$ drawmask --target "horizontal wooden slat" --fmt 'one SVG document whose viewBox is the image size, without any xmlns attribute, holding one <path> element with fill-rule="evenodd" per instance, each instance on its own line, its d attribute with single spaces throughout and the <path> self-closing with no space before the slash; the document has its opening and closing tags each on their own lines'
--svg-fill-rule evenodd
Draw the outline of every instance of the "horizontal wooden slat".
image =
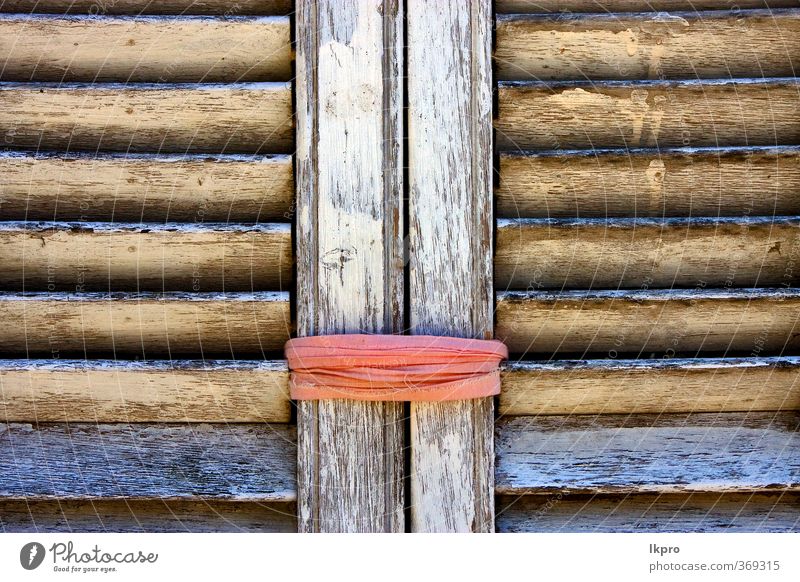
<svg viewBox="0 0 800 582">
<path fill-rule="evenodd" d="M 498 221 L 495 264 L 495 284 L 498 289 L 590 289 L 700 287 L 794 286 L 800 277 L 794 266 L 800 263 L 800 220 L 782 217 L 701 219 L 523 219 Z"/>
<path fill-rule="evenodd" d="M 800 409 L 800 358 L 796 357 L 756 358 L 625 360 L 608 360 L 535 362 L 527 361 L 508 363 L 503 371 L 499 410 L 501 415 L 631 414 L 644 413 L 787 411 Z"/>
<path fill-rule="evenodd" d="M 724 290 L 568 292 L 508 292 L 498 294 L 495 335 L 506 343 L 512 353 L 595 355 L 614 358 L 623 354 L 651 357 L 704 353 L 740 353 L 752 356 L 791 354 L 800 349 L 800 289 L 779 290 Z"/>
<path fill-rule="evenodd" d="M 662 217 L 767 216 L 800 214 L 800 146 L 746 148 L 682 148 L 661 150 L 641 149 L 594 151 L 568 151 L 505 153 L 500 156 L 500 183 L 496 191 L 497 211 L 500 218 L 625 217 Z"/>
<path fill-rule="evenodd" d="M 289 289 L 292 270 L 292 248 L 290 227 L 287 223 L 248 226 L 217 224 L 190 225 L 164 224 L 119 225 L 104 223 L 41 223 L 12 222 L 0 224 L 0 262 L 3 266 L 2 289 L 46 291 L 60 290 L 81 291 L 107 290 L 118 291 L 136 290 L 153 291 L 253 291 Z"/>
<path fill-rule="evenodd" d="M 294 501 L 296 497 L 295 467 L 296 432 L 290 425 L 158 424 L 71 424 L 33 425 L 0 423 L 0 498 L 21 499 L 93 499 L 101 500 L 124 499 L 225 499 L 243 501 Z"/>
<path fill-rule="evenodd" d="M 0 532 L 11 533 L 60 533 L 69 532 L 92 533 L 96 532 L 149 533 L 157 532 L 192 533 L 215 532 L 292 533 L 297 531 L 296 518 L 296 508 L 294 503 L 233 502 L 228 501 L 128 500 L 119 501 L 56 501 L 18 500 L 0 501 Z"/>
<path fill-rule="evenodd" d="M 499 79 L 506 80 L 635 79 L 694 78 L 791 77 L 800 65 L 800 10 L 784 10 L 722 11 L 657 13 L 566 15 L 522 15 L 498 16 L 495 58 Z"/>
<path fill-rule="evenodd" d="M 81 85 L 32 83 L 0 83 L 0 129 L 6 146 L 50 149 L 164 152 L 239 153 L 289 153 L 293 142 L 291 90 L 289 83 L 260 83 L 216 85 L 198 84 Z"/>
<path fill-rule="evenodd" d="M 102 220 L 112 222 L 246 222 L 287 221 L 291 219 L 294 186 L 291 156 L 200 155 L 100 154 L 71 155 L 18 152 L 0 152 L 0 217 L 4 220 Z"/>
<path fill-rule="evenodd" d="M 233 17 L 223 18 L 201 17 L 149 17 L 33 16 L 0 14 L 0 59 L 3 63 L 0 81 L 159 82 L 209 82 L 286 81 L 291 78 L 290 22 L 288 17 Z"/>
<path fill-rule="evenodd" d="M 115 14 L 197 14 L 232 16 L 239 15 L 288 15 L 292 9 L 292 0 L 120 0 L 0 0 L 0 11 L 25 13 L 86 14 L 94 15 Z"/>
<path fill-rule="evenodd" d="M 0 319 L 4 324 L 0 329 L 0 352 L 8 354 L 33 354 L 57 357 L 62 354 L 106 353 L 147 358 L 169 355 L 224 355 L 235 358 L 247 355 L 281 350 L 291 331 L 289 293 L 168 293 L 164 294 L 132 293 L 105 294 L 101 293 L 63 294 L 37 293 L 0 293 Z"/>
<path fill-rule="evenodd" d="M 734 10 L 738 9 L 779 8 L 796 7 L 800 6 L 799 0 L 495 0 L 495 8 L 498 13 L 517 12 L 521 13 L 586 12 L 600 13 L 629 11 L 636 12 L 674 10 L 704 10 L 723 9 Z M 58 0 L 63 3 L 67 0 Z M 25 0 L 16 0 L 20 2 Z"/>
<path fill-rule="evenodd" d="M 499 88 L 499 116 L 496 122 L 498 147 L 505 150 L 625 147 L 785 145 L 800 143 L 800 80 L 792 78 L 765 80 L 678 81 L 528 82 L 501 82 Z"/>
<path fill-rule="evenodd" d="M 285 361 L 208 360 L 202 361 L 143 362 L 111 360 L 0 360 L 0 422 L 289 422 L 291 414 L 288 392 L 288 371 Z"/>
<path fill-rule="evenodd" d="M 746 493 L 712 494 L 707 493 L 652 495 L 566 496 L 562 494 L 540 496 L 502 497 L 497 501 L 497 531 L 507 533 L 537 532 L 544 533 L 663 533 L 668 532 L 691 533 L 719 533 L 738 532 L 761 533 L 796 532 L 800 526 L 800 494 L 793 492 L 775 493 Z"/>
<path fill-rule="evenodd" d="M 800 434 L 797 413 L 715 414 L 665 415 L 516 417 L 498 421 L 496 437 L 496 487 L 499 494 L 522 494 L 564 492 L 579 494 L 616 493 L 741 492 L 800 491 Z"/>
</svg>

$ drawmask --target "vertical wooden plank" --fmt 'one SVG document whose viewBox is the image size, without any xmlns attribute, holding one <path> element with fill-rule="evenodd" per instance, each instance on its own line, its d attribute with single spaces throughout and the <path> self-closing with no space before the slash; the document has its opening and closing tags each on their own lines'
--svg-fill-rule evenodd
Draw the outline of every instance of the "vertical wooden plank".
<svg viewBox="0 0 800 582">
<path fill-rule="evenodd" d="M 299 335 L 400 332 L 403 322 L 402 231 L 402 0 L 297 0 L 297 42 L 297 326 Z M 310 401 L 298 403 L 298 499 L 299 529 L 304 532 L 403 532 L 403 403 L 365 403 L 350 401 Z"/>
<path fill-rule="evenodd" d="M 485 0 L 407 0 L 409 132 L 410 313 L 412 333 L 485 338 L 492 338 L 492 172 L 491 1 Z M 416 531 L 493 531 L 494 503 L 493 450 L 493 399 L 411 405 L 411 530 Z"/>
</svg>

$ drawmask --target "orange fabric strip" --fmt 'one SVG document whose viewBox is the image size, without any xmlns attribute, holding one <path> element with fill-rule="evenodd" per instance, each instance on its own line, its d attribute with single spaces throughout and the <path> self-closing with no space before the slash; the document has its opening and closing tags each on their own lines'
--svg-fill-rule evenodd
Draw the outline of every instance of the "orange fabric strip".
<svg viewBox="0 0 800 582">
<path fill-rule="evenodd" d="M 508 357 L 507 347 L 500 341 L 427 336 L 368 335 L 329 335 L 291 339 L 284 348 L 291 372 L 290 393 L 294 400 L 349 399 L 369 401 L 440 401 L 474 399 L 500 394 L 499 363 Z"/>
</svg>

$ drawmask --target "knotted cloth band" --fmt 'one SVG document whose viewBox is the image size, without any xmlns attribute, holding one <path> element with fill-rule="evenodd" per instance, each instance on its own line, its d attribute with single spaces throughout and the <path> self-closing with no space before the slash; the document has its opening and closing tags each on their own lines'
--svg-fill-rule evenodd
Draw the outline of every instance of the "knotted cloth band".
<svg viewBox="0 0 800 582">
<path fill-rule="evenodd" d="M 370 335 L 327 335 L 292 339 L 285 345 L 285 352 L 291 372 L 290 395 L 295 400 L 350 399 L 366 401 L 442 401 L 472 399 L 500 394 L 499 362 L 508 357 L 508 350 L 501 341 L 428 336 Z"/>
</svg>

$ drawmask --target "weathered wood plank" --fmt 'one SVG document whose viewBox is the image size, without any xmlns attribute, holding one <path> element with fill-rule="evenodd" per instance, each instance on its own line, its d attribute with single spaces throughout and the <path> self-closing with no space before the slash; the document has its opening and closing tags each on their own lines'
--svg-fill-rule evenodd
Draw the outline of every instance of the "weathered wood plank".
<svg viewBox="0 0 800 582">
<path fill-rule="evenodd" d="M 244 532 L 257 533 L 291 533 L 296 531 L 296 507 L 294 503 L 261 502 L 161 500 L 126 500 L 120 501 L 93 500 L 89 501 L 60 500 L 56 501 L 24 500 L 12 500 L 0 501 L 0 531 L 6 533 L 61 533 L 68 532 L 85 533 L 104 532 L 135 533 L 202 533 L 209 532 L 232 533 Z"/>
<path fill-rule="evenodd" d="M 94 353 L 135 356 L 145 359 L 168 355 L 216 355 L 238 358 L 281 350 L 291 331 L 289 293 L 264 292 L 231 294 L 197 293 L 113 293 L 52 294 L 48 293 L 0 293 L 0 319 L 4 324 L 0 329 L 0 351 L 9 354 L 37 354 L 55 358 L 71 354 L 90 355 Z"/>
<path fill-rule="evenodd" d="M 501 494 L 520 494 L 566 492 L 570 494 L 629 493 L 734 492 L 800 491 L 800 434 L 797 413 L 714 414 L 650 415 L 627 415 L 517 417 L 499 420 L 497 428 L 497 491 Z"/>
<path fill-rule="evenodd" d="M 707 533 L 747 532 L 752 533 L 783 533 L 796 532 L 800 526 L 800 494 L 792 492 L 774 493 L 702 493 L 655 495 L 637 495 L 569 496 L 562 494 L 541 496 L 501 497 L 498 501 L 497 531 L 507 533 L 537 532 L 544 533 L 664 533 L 668 532 Z"/>
<path fill-rule="evenodd" d="M 410 323 L 412 333 L 485 338 L 492 338 L 492 96 L 491 51 L 492 27 L 490 1 L 407 0 L 409 142 L 409 191 Z M 493 481 L 493 398 L 440 403 L 411 403 L 411 447 L 410 484 L 411 530 L 418 532 L 493 532 L 494 510 Z"/>
<path fill-rule="evenodd" d="M 639 79 L 692 78 L 792 77 L 800 64 L 800 9 L 743 11 L 739 9 L 728 11 L 569 15 L 498 15 L 495 59 L 498 69 L 498 78 L 504 80 Z"/>
<path fill-rule="evenodd" d="M 254 291 L 289 289 L 292 275 L 292 248 L 290 224 L 243 225 L 209 224 L 196 225 L 158 224 L 121 225 L 109 223 L 0 222 L 0 262 L 3 266 L 2 288 L 15 290 L 128 291 L 166 291 L 181 290 L 204 291 Z"/>
<path fill-rule="evenodd" d="M 495 0 L 495 8 L 498 13 L 519 13 L 590 12 L 595 13 L 618 12 L 637 12 L 679 10 L 704 10 L 725 9 L 729 10 L 771 8 L 795 8 L 800 6 L 799 0 L 588 0 Z"/>
<path fill-rule="evenodd" d="M 292 0 L 286 0 L 223 0 L 45 0 L 0 0 L 0 11 L 22 13 L 87 14 L 92 15 L 119 14 L 171 14 L 176 15 L 187 14 L 232 16 L 239 15 L 288 15 L 292 10 Z"/>
<path fill-rule="evenodd" d="M 0 424 L 0 491 L 0 498 L 21 499 L 97 500 L 130 499 L 165 499 L 263 501 L 290 502 L 296 499 L 295 466 L 295 429 L 289 425 L 159 424 L 65 424 L 39 425 Z"/>
<path fill-rule="evenodd" d="M 787 411 L 800 409 L 800 357 L 768 357 L 760 358 L 607 360 L 535 362 L 529 361 L 509 363 L 503 373 L 503 388 L 499 401 L 500 415 L 636 414 L 645 413 Z"/>
<path fill-rule="evenodd" d="M 351 333 L 397 333 L 403 329 L 402 191 L 403 19 L 400 0 L 297 0 L 297 211 L 297 331 L 300 336 Z M 298 522 L 302 532 L 323 531 L 404 532 L 403 493 L 403 403 L 381 403 L 329 400 L 298 403 Z"/>
<path fill-rule="evenodd" d="M 800 214 L 800 146 L 779 147 L 643 149 L 506 153 L 500 155 L 500 186 L 496 189 L 497 211 L 501 218 L 547 218 L 658 217 L 775 216 Z"/>
<path fill-rule="evenodd" d="M 496 124 L 498 146 L 504 150 L 625 147 L 791 145 L 800 143 L 800 81 L 796 78 L 763 80 L 753 79 L 706 81 L 689 80 L 684 81 L 522 82 L 501 82 L 499 86 L 499 114 Z"/>
<path fill-rule="evenodd" d="M 238 153 L 289 153 L 293 142 L 291 87 L 289 83 L 261 83 L 214 85 L 200 84 L 142 84 L 132 85 L 110 84 L 79 85 L 34 83 L 0 83 L 0 129 L 6 146 L 47 149 L 165 152 Z"/>
<path fill-rule="evenodd" d="M 291 412 L 288 390 L 288 370 L 284 361 L 244 361 L 222 360 L 150 362 L 108 360 L 0 360 L 0 422 L 290 422 Z"/>
<path fill-rule="evenodd" d="M 721 353 L 759 355 L 777 355 L 796 352 L 800 347 L 800 289 L 780 290 L 725 290 L 569 292 L 509 292 L 499 294 L 496 315 L 496 337 L 506 342 L 511 352 L 551 355 L 555 354 L 594 355 L 613 358 L 625 354 L 648 357 L 671 357 L 677 354 Z"/>
<path fill-rule="evenodd" d="M 286 81 L 291 78 L 291 53 L 290 22 L 288 17 L 233 17 L 221 18 L 199 17 L 139 17 L 35 16 L 15 14 L 0 16 L 0 58 L 3 62 L 0 79 L 4 81 L 155 82 L 207 82 Z"/>
<path fill-rule="evenodd" d="M 794 267 L 800 262 L 800 220 L 780 217 L 705 219 L 523 219 L 498 221 L 495 266 L 495 278 L 498 289 L 588 289 L 706 287 L 793 287 L 800 278 Z"/>
<path fill-rule="evenodd" d="M 229 155 L 186 155 L 178 156 L 143 154 L 62 154 L 34 152 L 0 152 L 0 217 L 4 220 L 50 220 L 73 221 L 100 220 L 111 222 L 242 222 L 287 221 L 292 218 L 294 191 L 292 160 L 288 155 L 263 156 Z"/>
</svg>

